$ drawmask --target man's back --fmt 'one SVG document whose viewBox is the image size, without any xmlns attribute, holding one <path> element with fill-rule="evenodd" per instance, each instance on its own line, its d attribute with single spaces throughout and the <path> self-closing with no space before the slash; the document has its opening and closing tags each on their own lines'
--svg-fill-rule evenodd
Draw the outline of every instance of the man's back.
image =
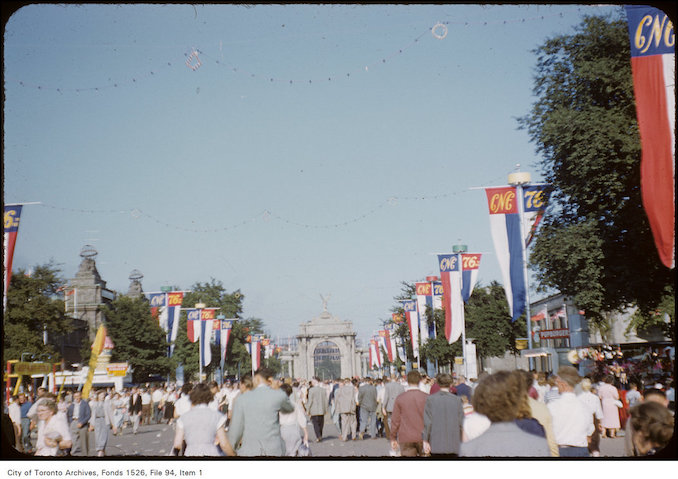
<svg viewBox="0 0 678 479">
<path fill-rule="evenodd" d="M 335 400 L 336 408 L 337 412 L 342 413 L 355 413 L 356 408 L 355 401 L 355 390 L 353 386 L 349 384 L 341 386 L 337 391 L 335 395 Z"/>
<path fill-rule="evenodd" d="M 392 412 L 396 397 L 403 393 L 405 389 L 399 382 L 393 381 L 389 381 L 385 386 L 384 406 L 387 412 Z"/>
<path fill-rule="evenodd" d="M 308 394 L 308 399 L 306 404 L 306 408 L 310 416 L 319 415 L 324 415 L 327 410 L 327 395 L 325 389 L 318 386 L 314 386 L 309 389 Z"/>
<path fill-rule="evenodd" d="M 239 456 L 285 456 L 285 447 L 281 437 L 278 412 L 289 413 L 294 411 L 294 406 L 284 392 L 280 390 L 275 390 L 263 385 L 241 395 L 235 403 L 228 434 L 229 440 Z M 238 444 L 242 439 L 242 443 L 238 449 Z"/>
<path fill-rule="evenodd" d="M 395 401 L 391 425 L 391 440 L 397 440 L 401 443 L 416 442 L 421 442 L 424 425 L 424 413 L 426 402 L 429 395 L 420 390 L 414 388 L 406 391 L 398 396 Z"/>
<path fill-rule="evenodd" d="M 426 401 L 424 417 L 424 439 L 430 443 L 432 454 L 459 454 L 464 416 L 463 402 L 457 396 L 444 389 L 440 391 L 427 397 Z"/>
<path fill-rule="evenodd" d="M 360 408 L 371 412 L 376 411 L 377 407 L 377 391 L 375 386 L 370 383 L 362 385 L 359 389 L 358 396 L 358 401 Z"/>
</svg>

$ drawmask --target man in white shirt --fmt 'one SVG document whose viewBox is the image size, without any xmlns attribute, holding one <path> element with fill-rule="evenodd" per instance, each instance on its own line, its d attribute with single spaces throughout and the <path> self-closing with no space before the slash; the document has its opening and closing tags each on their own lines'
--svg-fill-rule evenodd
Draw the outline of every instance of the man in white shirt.
<svg viewBox="0 0 678 479">
<path fill-rule="evenodd" d="M 163 398 L 164 392 L 163 388 L 157 387 L 153 389 L 151 394 L 152 408 L 152 419 L 155 424 L 160 423 L 161 415 L 162 411 L 160 407 Z"/>
<path fill-rule="evenodd" d="M 571 366 L 561 366 L 555 378 L 559 393 L 558 398 L 546 404 L 551 413 L 553 421 L 553 431 L 556 443 L 558 444 L 560 457 L 589 457 L 588 436 L 592 436 L 594 429 L 593 416 L 588 408 L 574 393 L 575 387 L 581 379 L 576 369 Z"/>
<path fill-rule="evenodd" d="M 143 388 L 141 394 L 142 406 L 141 423 L 142 425 L 146 424 L 146 425 L 150 424 L 151 410 L 151 406 L 152 400 L 151 395 L 148 390 L 149 389 Z"/>
</svg>

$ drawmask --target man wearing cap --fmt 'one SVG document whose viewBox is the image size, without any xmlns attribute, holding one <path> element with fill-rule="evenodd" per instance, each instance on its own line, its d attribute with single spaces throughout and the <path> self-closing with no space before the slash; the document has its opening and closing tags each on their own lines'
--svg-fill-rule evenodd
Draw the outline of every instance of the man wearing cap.
<svg viewBox="0 0 678 479">
<path fill-rule="evenodd" d="M 553 432 L 559 451 L 560 457 L 589 457 L 588 438 L 594 431 L 593 416 L 585 405 L 574 393 L 575 386 L 582 380 L 575 368 L 571 366 L 561 366 L 554 378 L 560 394 L 557 398 L 546 404 L 553 418 Z"/>
</svg>

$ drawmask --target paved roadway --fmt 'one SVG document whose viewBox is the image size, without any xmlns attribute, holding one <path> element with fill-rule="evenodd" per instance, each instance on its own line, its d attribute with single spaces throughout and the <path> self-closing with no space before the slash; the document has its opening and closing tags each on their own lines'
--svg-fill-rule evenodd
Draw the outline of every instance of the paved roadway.
<svg viewBox="0 0 678 479">
<path fill-rule="evenodd" d="M 121 436 L 111 436 L 106 450 L 107 456 L 135 456 L 139 457 L 148 456 L 156 457 L 168 455 L 172 448 L 174 432 L 174 426 L 165 424 L 153 424 L 146 426 L 140 426 L 137 435 L 132 434 L 131 428 L 126 428 Z M 339 439 L 339 431 L 331 421 L 329 415 L 326 418 L 322 442 L 316 442 L 311 423 L 308 424 L 311 453 L 315 457 L 352 457 L 356 458 L 379 457 L 389 457 L 390 443 L 384 438 L 358 440 L 354 441 L 350 440 L 345 442 Z M 624 453 L 623 437 L 612 438 L 601 438 L 601 457 L 623 457 Z M 91 435 L 90 444 L 94 443 Z"/>
</svg>

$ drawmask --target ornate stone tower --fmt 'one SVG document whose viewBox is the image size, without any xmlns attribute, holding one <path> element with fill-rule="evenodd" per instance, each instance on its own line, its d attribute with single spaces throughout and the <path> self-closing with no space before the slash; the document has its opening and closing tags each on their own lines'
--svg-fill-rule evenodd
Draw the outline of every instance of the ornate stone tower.
<svg viewBox="0 0 678 479">
<path fill-rule="evenodd" d="M 104 314 L 101 308 L 115 299 L 115 293 L 106 288 L 106 282 L 102 280 L 97 270 L 94 258 L 98 253 L 92 245 L 85 245 L 79 254 L 83 258 L 75 278 L 71 279 L 66 298 L 66 312 L 71 314 L 75 319 L 86 322 L 89 339 L 93 342 L 98 327 L 104 320 Z"/>
<path fill-rule="evenodd" d="M 135 269 L 131 272 L 129 277 L 130 281 L 130 284 L 127 295 L 132 298 L 136 298 L 143 295 L 143 290 L 141 282 L 141 279 L 143 279 L 143 274 L 139 271 Z"/>
</svg>

